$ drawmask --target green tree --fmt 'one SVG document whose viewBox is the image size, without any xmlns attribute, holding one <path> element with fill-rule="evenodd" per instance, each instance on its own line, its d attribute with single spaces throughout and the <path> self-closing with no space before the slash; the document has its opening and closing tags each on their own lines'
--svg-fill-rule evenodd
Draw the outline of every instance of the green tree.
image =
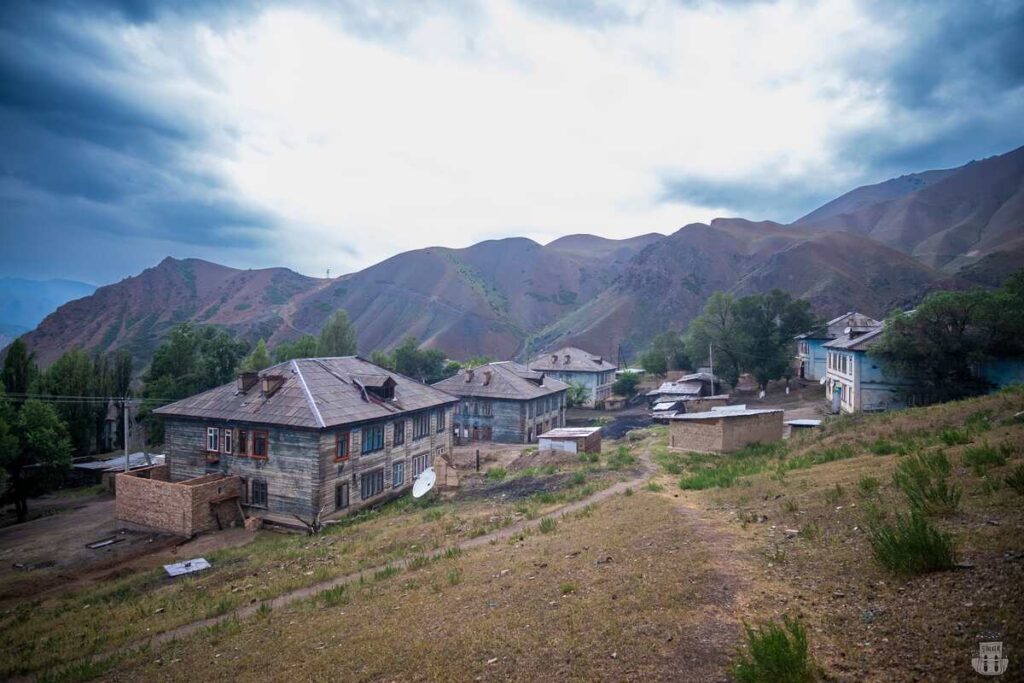
<svg viewBox="0 0 1024 683">
<path fill-rule="evenodd" d="M 714 368 L 717 378 L 724 381 L 731 386 L 735 386 L 742 370 L 745 345 L 736 311 L 737 306 L 735 298 L 731 295 L 723 292 L 715 292 L 708 299 L 700 315 L 691 321 L 684 338 L 686 352 L 690 359 L 707 359 L 711 347 L 713 355 Z"/>
<path fill-rule="evenodd" d="M 586 402 L 588 395 L 587 388 L 581 384 L 573 382 L 569 382 L 566 394 L 566 403 L 567 407 L 573 407 L 582 405 Z"/>
<path fill-rule="evenodd" d="M 774 288 L 771 292 L 744 297 L 736 301 L 735 311 L 739 332 L 740 361 L 742 370 L 752 374 L 762 389 L 766 388 L 769 381 L 791 376 L 792 371 L 793 337 L 801 332 L 814 327 L 819 322 L 811 311 L 807 301 L 793 299 L 789 294 Z"/>
<path fill-rule="evenodd" d="M 639 356 L 639 363 L 646 373 L 655 376 L 664 376 L 668 370 L 668 365 L 666 356 L 652 348 Z"/>
<path fill-rule="evenodd" d="M 14 418 L 12 410 L 5 406 L 0 406 L 0 465 L 6 474 L 7 497 L 14 503 L 18 521 L 23 523 L 27 518 L 29 497 L 45 491 L 57 483 L 70 466 L 72 447 L 63 423 L 52 406 L 34 399 L 25 402 Z"/>
<path fill-rule="evenodd" d="M 8 394 L 23 395 L 29 393 L 31 387 L 38 376 L 38 367 L 36 366 L 34 353 L 30 353 L 25 342 L 22 338 L 17 338 L 7 349 L 7 354 L 4 360 L 2 375 L 2 384 Z"/>
<path fill-rule="evenodd" d="M 634 396 L 640 381 L 640 376 L 638 373 L 626 372 L 618 376 L 612 386 L 612 393 L 622 396 L 629 397 Z"/>
<path fill-rule="evenodd" d="M 240 370 L 250 372 L 257 372 L 269 367 L 272 363 L 265 341 L 261 338 L 257 343 L 253 350 L 241 363 Z"/>
<path fill-rule="evenodd" d="M 389 353 L 380 351 L 375 351 L 370 354 L 370 361 L 380 366 L 426 383 L 433 383 L 451 376 L 457 373 L 460 367 L 458 363 L 448 362 L 444 353 L 439 350 L 421 348 L 415 337 L 407 336 L 398 347 Z"/>
<path fill-rule="evenodd" d="M 88 455 L 92 450 L 96 442 L 96 422 L 95 415 L 98 401 L 88 399 L 96 389 L 93 361 L 87 353 L 80 349 L 74 349 L 65 353 L 43 373 L 41 384 L 43 392 L 59 398 L 56 409 L 67 428 L 76 455 Z"/>
<path fill-rule="evenodd" d="M 274 351 L 274 361 L 278 363 L 284 362 L 295 359 L 316 357 L 318 354 L 318 342 L 317 338 L 311 335 L 306 335 L 292 342 L 284 342 L 278 345 Z"/>
<path fill-rule="evenodd" d="M 682 370 L 691 368 L 692 364 L 686 352 L 685 344 L 681 335 L 672 331 L 665 331 L 652 338 L 651 351 L 664 357 L 667 370 Z"/>
<path fill-rule="evenodd" d="M 320 357 L 350 356 L 357 354 L 356 330 L 349 320 L 347 313 L 343 310 L 338 310 L 330 319 L 321 331 L 318 342 L 317 352 Z"/>
<path fill-rule="evenodd" d="M 96 354 L 92 360 L 92 379 L 88 395 L 95 397 L 121 398 L 129 396 L 132 379 L 133 363 L 130 353 L 123 349 L 113 354 L 104 355 Z M 99 451 L 103 449 L 102 437 L 110 401 L 94 400 L 90 404 L 94 424 L 93 435 L 96 440 L 95 449 Z M 122 421 L 118 418 L 117 427 L 119 434 L 123 428 Z"/>
</svg>

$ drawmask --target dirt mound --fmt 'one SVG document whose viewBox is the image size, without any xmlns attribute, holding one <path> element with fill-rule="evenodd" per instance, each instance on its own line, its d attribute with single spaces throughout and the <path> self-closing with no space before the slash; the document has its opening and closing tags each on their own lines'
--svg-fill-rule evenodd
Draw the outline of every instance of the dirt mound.
<svg viewBox="0 0 1024 683">
<path fill-rule="evenodd" d="M 506 468 L 511 471 L 520 471 L 532 467 L 542 467 L 548 465 L 561 465 L 574 463 L 579 461 L 579 456 L 575 453 L 571 453 L 560 451 L 545 450 L 545 451 L 534 450 L 522 454 L 510 463 Z"/>
</svg>

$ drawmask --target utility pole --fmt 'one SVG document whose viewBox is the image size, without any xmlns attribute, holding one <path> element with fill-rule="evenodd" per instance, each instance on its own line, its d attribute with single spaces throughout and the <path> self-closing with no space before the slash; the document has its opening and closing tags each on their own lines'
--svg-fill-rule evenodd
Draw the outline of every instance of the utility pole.
<svg viewBox="0 0 1024 683">
<path fill-rule="evenodd" d="M 124 471 L 129 473 L 129 417 L 128 413 L 129 409 L 127 398 L 125 398 L 123 402 L 124 424 Z"/>
<path fill-rule="evenodd" d="M 715 380 L 713 360 L 713 354 L 712 343 L 709 342 L 709 362 L 711 378 L 711 388 L 712 394 L 717 394 L 715 384 L 716 384 Z"/>
</svg>

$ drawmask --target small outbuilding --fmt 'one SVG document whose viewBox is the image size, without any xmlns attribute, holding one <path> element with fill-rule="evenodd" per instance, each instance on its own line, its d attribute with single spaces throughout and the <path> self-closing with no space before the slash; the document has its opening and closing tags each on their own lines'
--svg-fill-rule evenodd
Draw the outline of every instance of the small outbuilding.
<svg viewBox="0 0 1024 683">
<path fill-rule="evenodd" d="M 555 450 L 573 453 L 600 453 L 602 449 L 602 433 L 600 427 L 564 427 L 548 431 L 539 436 L 539 451 Z"/>
<path fill-rule="evenodd" d="M 706 453 L 729 453 L 737 451 L 750 444 L 771 442 L 783 439 L 783 409 L 748 409 L 744 406 L 725 406 L 702 412 L 677 414 L 669 418 L 669 447 L 673 449 Z"/>
</svg>

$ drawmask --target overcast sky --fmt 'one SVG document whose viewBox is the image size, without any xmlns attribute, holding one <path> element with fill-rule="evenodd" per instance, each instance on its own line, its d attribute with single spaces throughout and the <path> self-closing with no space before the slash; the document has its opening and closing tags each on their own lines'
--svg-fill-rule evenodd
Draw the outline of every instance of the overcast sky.
<svg viewBox="0 0 1024 683">
<path fill-rule="evenodd" d="M 622 238 L 728 215 L 788 222 L 852 187 L 913 171 L 954 166 L 1024 145 L 1024 3 L 1017 1 L 868 2 L 855 0 L 551 2 L 530 0 L 255 3 L 4 0 L 0 10 L 0 275 L 73 278 L 103 284 L 134 273 L 165 258 L 195 256 L 239 267 L 286 266 L 311 275 L 348 273 L 407 249 L 433 245 L 464 246 L 483 239 L 519 235 L 543 242 L 576 231 Z"/>
</svg>

